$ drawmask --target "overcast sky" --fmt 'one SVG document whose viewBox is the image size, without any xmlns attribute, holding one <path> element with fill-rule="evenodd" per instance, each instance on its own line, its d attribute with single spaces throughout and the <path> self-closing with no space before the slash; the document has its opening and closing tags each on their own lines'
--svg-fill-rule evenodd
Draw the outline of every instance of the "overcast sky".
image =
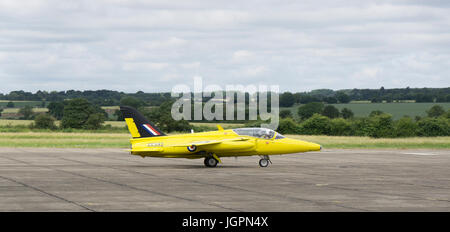
<svg viewBox="0 0 450 232">
<path fill-rule="evenodd" d="M 141 90 L 145 92 L 170 91 L 174 85 L 182 83 L 193 86 L 193 76 L 202 76 L 206 84 L 217 84 L 224 87 L 228 84 L 278 84 L 281 91 L 307 91 L 320 88 L 341 89 L 353 88 L 446 87 L 450 87 L 450 1 L 443 0 L 403 1 L 330 1 L 284 1 L 242 0 L 211 1 L 83 0 L 66 1 L 62 0 L 0 0 L 0 92 L 7 93 L 13 90 L 85 90 L 108 89 L 129 92 L 135 92 Z"/>
</svg>

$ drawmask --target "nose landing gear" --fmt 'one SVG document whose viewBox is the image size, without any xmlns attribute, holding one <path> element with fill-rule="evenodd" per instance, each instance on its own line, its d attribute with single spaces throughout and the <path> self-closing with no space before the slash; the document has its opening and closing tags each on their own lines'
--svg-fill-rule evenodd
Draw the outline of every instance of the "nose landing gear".
<svg viewBox="0 0 450 232">
<path fill-rule="evenodd" d="M 271 165 L 272 161 L 271 163 L 269 156 L 267 155 L 263 155 L 265 156 L 260 156 L 262 157 L 259 162 L 260 167 L 267 167 L 269 164 L 270 163 Z"/>
</svg>

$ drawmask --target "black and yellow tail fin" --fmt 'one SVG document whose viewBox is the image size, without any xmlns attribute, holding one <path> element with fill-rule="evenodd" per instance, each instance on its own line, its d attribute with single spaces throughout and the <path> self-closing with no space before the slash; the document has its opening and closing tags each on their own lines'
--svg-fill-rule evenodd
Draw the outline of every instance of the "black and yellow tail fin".
<svg viewBox="0 0 450 232">
<path fill-rule="evenodd" d="M 133 107 L 125 106 L 120 106 L 120 111 L 122 112 L 124 119 L 133 138 L 141 138 L 159 136 L 165 136 L 165 134 L 160 130 L 140 113 L 135 109 Z"/>
</svg>

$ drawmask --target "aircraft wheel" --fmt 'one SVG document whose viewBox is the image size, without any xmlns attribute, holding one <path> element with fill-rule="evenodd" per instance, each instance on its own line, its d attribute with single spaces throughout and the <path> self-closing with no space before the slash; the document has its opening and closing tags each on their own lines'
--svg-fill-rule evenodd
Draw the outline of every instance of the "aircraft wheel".
<svg viewBox="0 0 450 232">
<path fill-rule="evenodd" d="M 259 163 L 260 167 L 267 167 L 269 164 L 269 160 L 265 159 L 260 159 Z"/>
<path fill-rule="evenodd" d="M 206 167 L 216 167 L 218 163 L 218 162 L 215 158 L 211 157 L 207 157 L 206 159 L 205 157 L 204 163 Z"/>
</svg>

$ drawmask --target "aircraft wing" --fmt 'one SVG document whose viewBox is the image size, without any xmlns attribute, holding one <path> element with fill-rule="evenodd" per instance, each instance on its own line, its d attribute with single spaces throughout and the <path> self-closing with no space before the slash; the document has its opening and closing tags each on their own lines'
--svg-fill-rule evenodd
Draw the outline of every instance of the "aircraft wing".
<svg viewBox="0 0 450 232">
<path fill-rule="evenodd" d="M 248 140 L 248 138 L 240 137 L 236 138 L 228 139 L 216 140 L 212 140 L 198 141 L 194 141 L 186 143 L 182 143 L 178 144 L 168 145 L 169 146 L 179 147 L 190 146 L 194 146 L 192 145 L 198 146 L 202 146 L 215 144 L 219 144 L 223 142 L 234 141 L 243 141 Z"/>
</svg>

